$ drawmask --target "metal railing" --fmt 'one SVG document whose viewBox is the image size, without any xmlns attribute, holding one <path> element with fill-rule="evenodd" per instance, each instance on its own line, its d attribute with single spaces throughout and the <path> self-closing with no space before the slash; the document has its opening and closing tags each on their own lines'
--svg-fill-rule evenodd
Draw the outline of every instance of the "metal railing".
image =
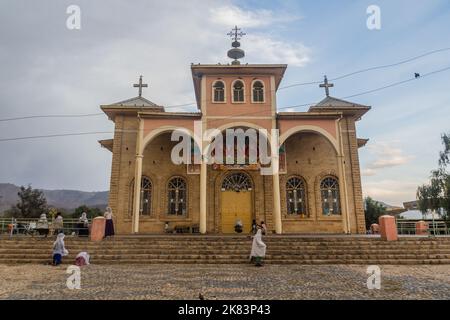
<svg viewBox="0 0 450 320">
<path fill-rule="evenodd" d="M 450 235 L 450 226 L 443 220 L 424 220 L 428 225 L 427 231 L 428 235 Z M 408 235 L 412 235 L 416 234 L 416 223 L 420 220 L 411 220 L 397 219 L 397 226 L 398 234 Z"/>
<path fill-rule="evenodd" d="M 71 219 L 69 218 L 63 219 L 62 229 L 60 229 L 60 225 L 49 219 L 47 224 L 48 228 L 39 228 L 43 225 L 38 224 L 40 218 L 0 218 L 0 235 L 19 236 L 19 235 L 26 236 L 40 236 L 53 235 L 58 230 L 63 232 L 67 235 L 71 235 L 88 236 L 91 222 L 91 219 L 88 219 L 88 225 L 87 227 L 77 219 Z"/>
</svg>

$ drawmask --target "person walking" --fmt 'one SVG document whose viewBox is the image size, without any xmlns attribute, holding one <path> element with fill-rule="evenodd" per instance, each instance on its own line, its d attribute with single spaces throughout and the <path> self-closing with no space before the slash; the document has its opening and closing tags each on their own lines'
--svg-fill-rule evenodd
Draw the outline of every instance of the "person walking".
<svg viewBox="0 0 450 320">
<path fill-rule="evenodd" d="M 262 266 L 262 262 L 265 256 L 266 250 L 266 245 L 262 240 L 262 231 L 260 227 L 258 227 L 256 234 L 253 238 L 252 249 L 251 248 L 250 261 L 255 262 L 255 266 L 260 267 Z"/>
<path fill-rule="evenodd" d="M 56 240 L 53 245 L 53 266 L 57 266 L 61 264 L 62 262 L 62 257 L 65 256 L 69 254 L 68 250 L 66 250 L 64 241 L 64 237 L 65 237 L 64 233 L 59 233 Z"/>
</svg>

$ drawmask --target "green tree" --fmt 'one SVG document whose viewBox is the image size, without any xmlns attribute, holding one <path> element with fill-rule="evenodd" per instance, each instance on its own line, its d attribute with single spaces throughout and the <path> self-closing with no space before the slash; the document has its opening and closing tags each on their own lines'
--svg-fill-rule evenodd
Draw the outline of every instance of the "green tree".
<svg viewBox="0 0 450 320">
<path fill-rule="evenodd" d="M 94 218 L 103 214 L 102 212 L 99 208 L 93 207 L 89 207 L 85 205 L 82 205 L 75 209 L 72 215 L 73 218 L 79 218 L 83 212 L 86 212 L 88 218 L 90 219 Z"/>
<path fill-rule="evenodd" d="M 47 213 L 48 209 L 46 199 L 42 190 L 34 189 L 29 184 L 27 187 L 21 186 L 19 192 L 18 191 L 19 200 L 17 204 L 11 208 L 9 215 L 14 215 L 15 217 L 30 218 L 35 218 L 39 217 L 43 213 Z"/>
<path fill-rule="evenodd" d="M 378 218 L 386 213 L 386 207 L 377 201 L 374 200 L 370 197 L 366 197 L 364 201 L 365 208 L 365 212 L 366 230 L 370 229 L 370 225 L 374 223 L 378 223 Z"/>
<path fill-rule="evenodd" d="M 423 214 L 430 210 L 440 214 L 445 220 L 450 220 L 450 175 L 447 169 L 450 164 L 450 134 L 443 134 L 441 137 L 444 150 L 440 152 L 438 162 L 439 166 L 437 170 L 432 171 L 429 183 L 423 185 L 418 187 L 416 195 L 419 209 Z"/>
</svg>

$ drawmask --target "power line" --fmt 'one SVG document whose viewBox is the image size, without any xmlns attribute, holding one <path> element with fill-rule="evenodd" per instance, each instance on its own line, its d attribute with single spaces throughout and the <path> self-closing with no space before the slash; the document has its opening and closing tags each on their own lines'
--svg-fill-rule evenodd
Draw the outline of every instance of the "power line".
<svg viewBox="0 0 450 320">
<path fill-rule="evenodd" d="M 0 142 L 10 141 L 23 140 L 33 139 L 48 138 L 60 137 L 73 136 L 89 135 L 100 134 L 110 134 L 115 132 L 107 131 L 98 131 L 96 132 L 84 132 L 76 133 L 56 134 L 46 135 L 32 136 L 24 137 L 8 138 L 0 139 Z"/>
<path fill-rule="evenodd" d="M 396 63 L 378 66 L 363 69 L 349 73 L 336 77 L 330 79 L 330 81 L 335 81 L 343 79 L 357 74 L 364 73 L 370 71 L 382 69 L 389 68 L 408 63 L 436 53 L 442 52 L 450 50 L 450 47 L 444 48 L 427 52 L 423 54 L 407 59 L 401 61 Z M 315 81 L 313 82 L 307 82 L 294 84 L 281 87 L 277 90 L 282 90 L 297 86 L 311 85 L 316 84 L 320 84 L 322 81 Z"/>
<path fill-rule="evenodd" d="M 19 117 L 9 118 L 0 119 L 0 122 L 12 121 L 29 119 L 42 118 L 69 118 L 88 117 L 104 115 L 104 113 L 92 113 L 90 114 L 68 115 L 36 115 Z"/>
<path fill-rule="evenodd" d="M 416 80 L 419 80 L 420 78 L 424 78 L 428 76 L 450 70 L 450 66 L 442 69 L 423 74 L 418 78 L 416 79 L 415 77 L 410 79 L 397 82 L 391 84 L 386 86 L 381 87 L 371 90 L 356 94 L 355 94 L 348 96 L 342 98 L 344 99 L 352 98 L 354 97 L 363 95 L 379 91 L 389 88 L 393 87 L 409 82 Z"/>
<path fill-rule="evenodd" d="M 439 73 L 444 72 L 450 70 L 450 66 L 445 68 L 444 68 L 427 73 L 423 74 L 418 78 L 412 78 L 405 80 L 396 82 L 385 86 L 370 90 L 351 95 L 343 97 L 341 99 L 348 99 L 353 97 L 360 96 L 376 92 L 393 87 L 406 83 L 433 75 Z M 258 114 L 265 111 L 259 111 L 257 112 L 243 113 L 228 117 L 229 118 L 207 121 L 210 123 L 217 121 L 221 121 L 234 118 L 235 117 L 246 116 Z M 317 104 L 317 102 L 313 102 L 311 103 L 307 103 L 296 105 L 287 106 L 278 108 L 276 110 L 293 109 L 301 107 L 310 106 Z"/>
<path fill-rule="evenodd" d="M 358 74 L 370 71 L 393 67 L 417 60 L 424 57 L 434 54 L 450 50 L 450 46 L 446 48 L 444 48 L 431 51 L 425 53 L 411 58 L 406 59 L 396 63 L 391 64 L 372 67 L 345 74 L 334 78 L 331 78 L 330 81 L 335 81 L 339 80 Z M 8 118 L 0 119 L 0 122 L 12 121 L 29 119 L 42 118 L 69 118 L 84 117 L 99 116 L 104 114 L 102 113 L 91 113 L 93 114 L 69 115 L 37 115 L 20 117 Z M 278 91 L 298 86 L 313 85 L 322 83 L 322 81 L 312 81 L 310 82 L 298 83 L 285 86 L 278 88 Z M 196 105 L 198 102 L 191 102 L 189 103 L 174 105 L 165 106 L 164 108 L 167 109 L 177 108 Z M 344 97 L 343 99 L 358 96 L 356 95 L 351 95 L 353 96 Z M 251 96 L 251 94 L 244 95 L 247 97 Z M 405 82 L 415 80 L 412 79 Z M 271 91 L 275 91 L 274 89 Z"/>
</svg>

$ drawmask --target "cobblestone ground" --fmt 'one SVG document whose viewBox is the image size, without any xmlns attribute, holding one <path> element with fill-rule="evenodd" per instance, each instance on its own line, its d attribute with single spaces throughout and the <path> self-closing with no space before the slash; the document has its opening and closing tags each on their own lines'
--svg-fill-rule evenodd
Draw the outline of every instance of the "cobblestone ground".
<svg viewBox="0 0 450 320">
<path fill-rule="evenodd" d="M 38 265 L 0 266 L 0 299 L 197 299 L 200 292 L 208 299 L 388 299 L 450 299 L 450 266 L 381 266 L 381 290 L 369 290 L 366 285 L 367 277 L 365 266 L 332 265 L 327 266 L 285 265 L 281 266 L 269 265 L 259 268 L 249 265 L 114 265 L 110 266 L 94 265 L 83 267 L 81 271 L 81 290 L 69 290 L 66 286 L 66 266 L 56 267 Z"/>
</svg>

